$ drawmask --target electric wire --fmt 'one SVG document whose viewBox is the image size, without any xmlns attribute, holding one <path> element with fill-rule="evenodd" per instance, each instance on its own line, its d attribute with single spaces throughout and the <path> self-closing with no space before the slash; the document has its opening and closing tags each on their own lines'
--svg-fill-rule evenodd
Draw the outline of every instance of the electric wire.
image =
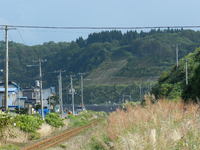
<svg viewBox="0 0 200 150">
<path fill-rule="evenodd" d="M 98 30 L 98 29 L 102 30 L 106 29 L 104 30 L 122 30 L 124 29 L 129 30 L 146 29 L 176 29 L 180 28 L 181 29 L 185 29 L 200 28 L 200 25 L 180 25 L 164 26 L 140 26 L 130 27 L 132 26 L 128 27 L 124 26 L 119 27 L 115 26 L 110 27 L 106 26 L 105 27 L 101 26 L 103 27 L 87 26 L 42 26 L 26 25 L 0 25 L 0 29 L 2 29 L 6 26 L 8 26 L 10 28 L 23 28 L 30 29 L 28 28 L 41 29 L 53 29 L 70 30 L 75 30 L 79 29 L 84 30 Z"/>
<path fill-rule="evenodd" d="M 23 43 L 25 43 L 25 41 L 20 31 L 17 29 L 17 34 L 18 32 L 19 36 Z"/>
</svg>

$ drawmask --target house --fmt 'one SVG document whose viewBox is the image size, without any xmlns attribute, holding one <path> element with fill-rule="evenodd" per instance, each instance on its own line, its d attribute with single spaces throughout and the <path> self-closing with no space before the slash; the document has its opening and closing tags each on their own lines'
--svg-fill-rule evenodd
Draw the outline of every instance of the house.
<svg viewBox="0 0 200 150">
<path fill-rule="evenodd" d="M 21 99 L 22 95 L 22 92 L 20 87 L 15 82 L 9 81 L 8 84 L 8 106 L 9 108 L 16 107 L 24 107 L 24 100 Z M 5 98 L 3 97 L 5 97 L 4 92 L 5 94 L 4 82 L 0 82 L 0 107 L 4 107 L 4 102 Z"/>
<path fill-rule="evenodd" d="M 55 88 L 56 87 L 49 87 L 51 88 L 47 88 L 42 90 L 43 98 L 45 101 L 44 102 L 44 106 L 49 106 L 48 101 L 50 98 L 51 97 L 56 95 Z"/>
<path fill-rule="evenodd" d="M 30 103 L 34 105 L 40 104 L 40 90 L 39 86 L 34 86 L 36 87 L 27 88 L 23 89 L 23 96 L 26 97 L 27 97 L 26 103 Z M 48 100 L 50 97 L 55 95 L 55 88 L 53 87 L 49 87 L 51 88 L 42 89 L 43 103 L 44 107 L 49 107 Z"/>
<path fill-rule="evenodd" d="M 40 102 L 40 91 L 39 87 L 33 87 L 31 88 L 24 88 L 22 91 L 24 97 L 27 97 L 27 100 L 25 101 L 32 103 L 31 101 L 34 101 L 35 104 L 39 104 Z"/>
</svg>

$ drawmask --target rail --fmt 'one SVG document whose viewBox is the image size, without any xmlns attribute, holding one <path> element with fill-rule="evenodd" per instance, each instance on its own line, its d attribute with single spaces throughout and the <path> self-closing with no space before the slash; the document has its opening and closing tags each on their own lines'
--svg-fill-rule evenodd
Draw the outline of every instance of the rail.
<svg viewBox="0 0 200 150">
<path fill-rule="evenodd" d="M 55 136 L 53 136 L 44 140 L 41 141 L 33 144 L 29 146 L 27 146 L 21 149 L 24 150 L 37 150 L 35 149 L 43 150 L 47 149 L 47 148 L 55 146 L 71 138 L 72 137 L 77 135 L 86 129 L 90 127 L 92 127 L 92 126 L 97 124 L 98 120 L 96 120 L 92 122 L 87 125 L 76 128 L 71 129 L 67 130 L 62 133 Z"/>
</svg>

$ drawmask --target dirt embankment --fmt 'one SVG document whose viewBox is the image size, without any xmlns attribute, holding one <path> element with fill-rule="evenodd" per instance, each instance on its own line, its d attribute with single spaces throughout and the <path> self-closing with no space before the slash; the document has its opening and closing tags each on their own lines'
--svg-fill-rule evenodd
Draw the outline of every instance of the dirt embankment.
<svg viewBox="0 0 200 150">
<path fill-rule="evenodd" d="M 0 139 L 0 147 L 1 145 L 10 144 L 23 145 L 28 143 L 33 141 L 29 139 L 31 133 L 27 133 L 23 131 L 16 127 L 10 127 L 3 131 L 1 138 Z M 42 139 L 56 133 L 66 129 L 68 128 L 68 121 L 66 120 L 64 120 L 64 127 L 60 128 L 56 128 L 49 125 L 50 124 L 43 123 L 41 127 L 35 132 L 39 133 L 40 137 L 40 139 Z"/>
</svg>

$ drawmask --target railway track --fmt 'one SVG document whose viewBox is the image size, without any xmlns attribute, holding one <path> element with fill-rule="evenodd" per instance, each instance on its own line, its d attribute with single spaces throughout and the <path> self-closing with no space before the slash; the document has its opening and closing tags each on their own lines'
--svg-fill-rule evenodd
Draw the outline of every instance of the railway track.
<svg viewBox="0 0 200 150">
<path fill-rule="evenodd" d="M 51 137 L 39 142 L 33 144 L 29 146 L 27 146 L 21 149 L 24 150 L 44 150 L 51 147 L 58 145 L 58 144 L 63 142 L 72 137 L 77 135 L 86 129 L 93 126 L 97 124 L 98 120 L 94 121 L 87 125 L 80 127 L 64 131 L 64 132 L 58 135 Z"/>
</svg>

